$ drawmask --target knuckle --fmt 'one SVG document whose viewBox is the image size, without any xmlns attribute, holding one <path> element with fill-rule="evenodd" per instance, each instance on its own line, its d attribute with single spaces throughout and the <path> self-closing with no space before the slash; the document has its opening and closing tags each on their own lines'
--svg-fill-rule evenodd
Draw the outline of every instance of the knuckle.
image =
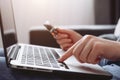
<svg viewBox="0 0 120 80">
<path fill-rule="evenodd" d="M 96 39 L 95 38 L 91 38 L 89 41 L 91 42 L 89 43 L 95 44 L 96 43 Z"/>
<path fill-rule="evenodd" d="M 84 37 L 87 39 L 89 39 L 93 38 L 93 35 L 85 35 Z"/>
<path fill-rule="evenodd" d="M 94 41 L 95 39 L 96 38 L 92 35 L 85 35 L 83 38 L 83 40 Z"/>
</svg>

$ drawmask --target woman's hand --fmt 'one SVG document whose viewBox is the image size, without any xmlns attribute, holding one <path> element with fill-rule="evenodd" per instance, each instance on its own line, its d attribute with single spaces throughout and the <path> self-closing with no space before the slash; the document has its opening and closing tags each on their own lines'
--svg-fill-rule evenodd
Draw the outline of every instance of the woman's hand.
<svg viewBox="0 0 120 80">
<path fill-rule="evenodd" d="M 67 30 L 69 29 L 65 30 L 67 29 L 60 29 L 58 28 L 57 30 L 58 34 L 53 37 L 55 38 L 57 42 L 63 50 L 67 50 L 68 49 L 75 43 L 80 39 L 81 39 L 82 35 L 81 35 L 76 32 L 72 30 Z"/>
<path fill-rule="evenodd" d="M 58 60 L 61 62 L 62 62 L 71 56 L 74 55 L 79 62 L 86 63 L 90 63 L 95 64 L 99 62 L 101 58 L 105 58 L 111 60 L 116 60 L 120 59 L 120 42 L 113 41 L 104 39 L 90 35 L 87 35 L 83 37 L 70 48 L 66 51 L 64 55 Z"/>
</svg>

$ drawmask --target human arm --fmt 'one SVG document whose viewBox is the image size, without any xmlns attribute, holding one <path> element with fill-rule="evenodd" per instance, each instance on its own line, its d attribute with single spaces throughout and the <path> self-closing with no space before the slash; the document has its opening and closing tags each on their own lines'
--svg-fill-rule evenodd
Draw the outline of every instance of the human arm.
<svg viewBox="0 0 120 80">
<path fill-rule="evenodd" d="M 70 48 L 66 51 L 64 55 L 58 60 L 61 62 L 62 62 L 71 56 L 74 55 L 79 62 L 86 63 L 86 62 L 89 63 L 95 64 L 99 62 L 101 58 L 104 58 L 112 60 L 116 60 L 120 59 L 120 42 L 113 41 L 104 39 L 90 35 L 85 35 L 87 36 L 84 36 L 78 41 Z"/>
</svg>

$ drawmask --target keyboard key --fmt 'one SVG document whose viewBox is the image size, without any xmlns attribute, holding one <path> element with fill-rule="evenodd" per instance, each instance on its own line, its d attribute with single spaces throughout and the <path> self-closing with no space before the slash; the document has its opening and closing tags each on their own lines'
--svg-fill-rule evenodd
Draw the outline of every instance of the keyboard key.
<svg viewBox="0 0 120 80">
<path fill-rule="evenodd" d="M 35 65 L 39 66 L 42 65 L 42 61 L 41 58 L 42 58 L 40 54 L 39 49 L 36 47 L 34 47 L 34 55 L 35 61 Z"/>
<path fill-rule="evenodd" d="M 47 56 L 46 55 L 46 54 L 43 48 L 40 48 L 41 55 L 43 63 L 44 66 L 51 67 L 50 63 Z"/>
<path fill-rule="evenodd" d="M 46 48 L 45 50 L 47 53 L 48 57 L 50 61 L 50 62 L 54 68 L 59 68 L 59 67 L 56 60 L 55 59 L 49 50 L 49 49 Z"/>
<path fill-rule="evenodd" d="M 53 54 L 56 59 L 59 59 L 60 57 L 57 52 L 53 49 L 51 49 L 51 50 Z"/>
<path fill-rule="evenodd" d="M 27 52 L 28 50 L 27 57 L 27 64 L 32 65 L 34 65 L 34 61 L 33 54 L 33 48 L 30 46 L 29 45 Z"/>
<path fill-rule="evenodd" d="M 21 62 L 23 64 L 25 64 L 26 60 L 26 53 L 27 47 L 25 46 L 23 50 L 23 52 Z"/>
</svg>

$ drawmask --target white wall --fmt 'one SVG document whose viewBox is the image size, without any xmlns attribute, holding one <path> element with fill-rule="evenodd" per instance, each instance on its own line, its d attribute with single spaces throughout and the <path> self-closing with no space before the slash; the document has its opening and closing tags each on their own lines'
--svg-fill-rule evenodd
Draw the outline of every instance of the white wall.
<svg viewBox="0 0 120 80">
<path fill-rule="evenodd" d="M 55 25 L 71 25 L 94 24 L 94 0 L 13 0 L 13 4 L 15 17 L 17 28 L 18 33 L 19 37 L 19 42 L 29 43 L 28 42 L 28 32 L 30 27 L 42 25 L 46 20 L 48 20 Z"/>
</svg>

